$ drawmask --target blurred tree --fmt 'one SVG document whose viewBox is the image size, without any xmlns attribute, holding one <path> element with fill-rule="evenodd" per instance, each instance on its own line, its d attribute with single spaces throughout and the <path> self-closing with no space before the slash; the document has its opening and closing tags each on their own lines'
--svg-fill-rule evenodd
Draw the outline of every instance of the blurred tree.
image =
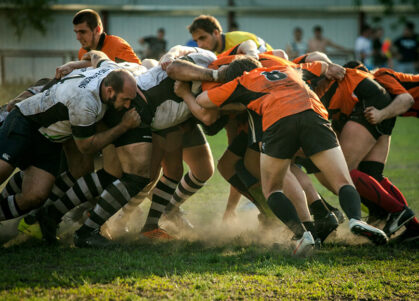
<svg viewBox="0 0 419 301">
<path fill-rule="evenodd" d="M 52 11 L 50 8 L 51 4 L 55 3 L 58 0 L 0 0 L 1 3 L 5 4 L 6 17 L 14 28 L 15 32 L 19 39 L 21 38 L 25 28 L 29 26 L 40 32 L 44 35 L 46 33 L 47 25 L 52 19 Z"/>
</svg>

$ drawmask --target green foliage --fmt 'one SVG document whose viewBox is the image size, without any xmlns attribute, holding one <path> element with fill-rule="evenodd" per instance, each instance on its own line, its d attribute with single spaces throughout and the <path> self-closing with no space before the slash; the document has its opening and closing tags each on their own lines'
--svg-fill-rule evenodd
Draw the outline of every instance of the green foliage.
<svg viewBox="0 0 419 301">
<path fill-rule="evenodd" d="M 9 4 L 6 9 L 6 15 L 8 19 L 11 24 L 15 29 L 15 33 L 19 39 L 22 37 L 24 30 L 28 27 L 32 27 L 36 30 L 41 32 L 42 34 L 46 34 L 47 23 L 51 21 L 51 16 L 52 12 L 49 7 L 52 4 L 58 0 L 5 0 L 4 3 Z"/>
</svg>

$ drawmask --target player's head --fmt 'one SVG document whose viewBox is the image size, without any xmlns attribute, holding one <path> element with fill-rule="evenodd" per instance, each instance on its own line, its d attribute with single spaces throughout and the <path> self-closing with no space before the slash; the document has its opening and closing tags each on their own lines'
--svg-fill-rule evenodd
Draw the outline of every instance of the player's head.
<svg viewBox="0 0 419 301">
<path fill-rule="evenodd" d="M 313 27 L 313 32 L 315 37 L 317 38 L 321 38 L 323 33 L 323 28 L 319 25 L 317 25 Z"/>
<path fill-rule="evenodd" d="M 157 36 L 159 39 L 163 39 L 165 35 L 165 29 L 163 28 L 159 28 L 157 32 Z"/>
<path fill-rule="evenodd" d="M 367 72 L 369 72 L 365 65 L 360 61 L 356 60 L 352 60 L 354 61 L 350 61 L 343 65 L 343 67 L 352 69 L 356 69 L 361 70 Z"/>
<path fill-rule="evenodd" d="M 82 47 L 87 50 L 96 49 L 100 36 L 103 31 L 102 21 L 99 15 L 96 11 L 89 9 L 85 9 L 76 13 L 73 18 L 73 27 L 76 34 L 76 38 L 80 43 Z"/>
<path fill-rule="evenodd" d="M 195 18 L 190 26 L 188 26 L 189 32 L 191 33 L 193 40 L 195 40 L 200 48 L 207 49 L 207 50 L 220 52 L 222 47 L 222 38 L 221 36 L 222 32 L 222 28 L 219 22 L 215 17 L 208 15 L 201 15 Z"/>
<path fill-rule="evenodd" d="M 303 31 L 301 27 L 295 27 L 293 32 L 294 34 L 294 36 L 295 40 L 299 41 L 301 40 L 303 35 Z"/>
<path fill-rule="evenodd" d="M 262 67 L 261 63 L 256 59 L 250 56 L 238 55 L 236 59 L 229 64 L 229 65 L 225 67 L 221 67 L 219 70 L 219 76 L 222 82 L 226 82 L 230 81 L 240 76 L 245 72 L 251 71 L 251 70 Z"/>
<path fill-rule="evenodd" d="M 120 110 L 124 108 L 129 108 L 131 104 L 131 101 L 135 98 L 136 94 L 136 82 L 133 76 L 129 72 L 125 70 L 119 69 L 111 72 L 104 78 L 103 82 L 104 90 L 105 95 L 103 95 L 103 99 L 106 104 L 111 105 L 117 110 Z"/>
<path fill-rule="evenodd" d="M 415 31 L 415 24 L 413 22 L 409 21 L 408 20 L 405 24 L 403 35 L 406 36 L 410 37 L 410 36 L 414 35 Z"/>
</svg>

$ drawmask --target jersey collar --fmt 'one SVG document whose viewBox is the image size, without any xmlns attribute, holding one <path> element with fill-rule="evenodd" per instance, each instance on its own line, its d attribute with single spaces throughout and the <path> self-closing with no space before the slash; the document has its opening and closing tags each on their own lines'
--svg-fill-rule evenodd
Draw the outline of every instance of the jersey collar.
<svg viewBox="0 0 419 301">
<path fill-rule="evenodd" d="M 96 50 L 99 50 L 99 52 L 102 48 L 103 47 L 106 36 L 106 34 L 107 33 L 103 32 L 100 37 Z"/>
</svg>

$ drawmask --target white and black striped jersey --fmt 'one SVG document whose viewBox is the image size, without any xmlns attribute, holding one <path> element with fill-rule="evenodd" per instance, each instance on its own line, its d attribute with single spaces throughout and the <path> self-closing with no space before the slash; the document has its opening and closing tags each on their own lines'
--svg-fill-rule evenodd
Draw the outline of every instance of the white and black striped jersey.
<svg viewBox="0 0 419 301">
<path fill-rule="evenodd" d="M 153 130 L 162 130 L 180 124 L 192 116 L 191 112 L 184 101 L 174 93 L 174 80 L 168 77 L 166 72 L 162 70 L 160 66 L 156 66 L 141 75 L 136 77 L 137 85 L 146 97 L 148 105 L 150 108 L 153 115 L 153 119 L 151 126 Z M 200 48 L 196 48 L 197 52 L 189 54 L 183 58 L 200 66 L 206 67 L 216 59 L 216 56 L 211 52 Z"/>
<path fill-rule="evenodd" d="M 144 71 L 145 68 L 139 65 L 133 66 L 124 66 L 109 60 L 102 62 L 101 66 L 95 69 L 87 68 L 75 70 L 63 78 L 56 84 L 50 88 L 27 99 L 17 104 L 17 106 L 22 114 L 40 126 L 39 131 L 47 138 L 55 142 L 62 142 L 73 136 L 77 138 L 84 138 L 89 137 L 95 134 L 95 125 L 103 116 L 106 110 L 106 105 L 100 100 L 100 85 L 103 79 L 112 71 L 118 69 L 124 69 L 129 67 Z"/>
</svg>

